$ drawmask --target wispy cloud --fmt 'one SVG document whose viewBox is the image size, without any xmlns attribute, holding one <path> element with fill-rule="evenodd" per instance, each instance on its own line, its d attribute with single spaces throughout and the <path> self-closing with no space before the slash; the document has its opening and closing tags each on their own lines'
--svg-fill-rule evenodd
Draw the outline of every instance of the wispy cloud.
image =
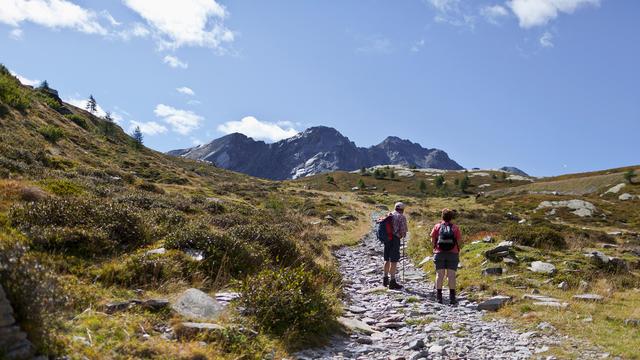
<svg viewBox="0 0 640 360">
<path fill-rule="evenodd" d="M 151 136 L 165 133 L 169 130 L 165 126 L 154 121 L 142 122 L 134 121 L 130 121 L 129 132 L 133 132 L 136 127 L 139 127 L 141 132 L 146 135 L 150 135 Z"/>
<path fill-rule="evenodd" d="M 124 0 L 124 4 L 143 18 L 151 28 L 161 49 L 174 49 L 185 46 L 204 47 L 221 50 L 224 44 L 233 42 L 235 37 L 234 33 L 224 25 L 224 20 L 228 15 L 226 9 L 214 0 L 192 0 L 170 1 L 144 0 Z"/>
<path fill-rule="evenodd" d="M 425 44 L 425 40 L 423 39 L 419 39 L 421 40 L 417 41 L 411 46 L 410 51 L 413 52 L 418 52 L 423 48 Z"/>
<path fill-rule="evenodd" d="M 542 47 L 549 48 L 554 47 L 553 38 L 554 38 L 553 34 L 548 31 L 545 31 L 541 37 L 540 36 L 539 42 Z"/>
<path fill-rule="evenodd" d="M 434 16 L 434 20 L 439 23 L 444 23 L 459 27 L 465 27 L 470 29 L 474 29 L 476 20 L 476 16 L 471 9 L 469 4 L 460 0 L 427 0 L 426 2 L 436 11 L 436 15 Z"/>
<path fill-rule="evenodd" d="M 179 93 L 191 96 L 194 96 L 195 94 L 195 93 L 191 88 L 184 86 L 182 87 L 176 88 L 177 92 L 179 92 Z"/>
<path fill-rule="evenodd" d="M 23 35 L 23 30 L 19 28 L 13 28 L 9 33 L 9 37 L 14 40 L 18 40 L 22 39 Z"/>
<path fill-rule="evenodd" d="M 509 0 L 507 4 L 519 20 L 520 27 L 525 28 L 529 28 L 537 26 L 544 26 L 557 17 L 561 13 L 571 14 L 581 7 L 590 6 L 600 6 L 600 0 Z"/>
<path fill-rule="evenodd" d="M 51 28 L 67 28 L 90 34 L 107 34 L 107 30 L 98 21 L 98 16 L 94 11 L 86 9 L 69 1 L 63 0 L 0 0 L 0 23 L 4 23 L 14 27 L 18 27 L 24 22 L 29 22 Z"/>
<path fill-rule="evenodd" d="M 501 5 L 495 4 L 497 5 L 489 5 L 485 6 L 480 9 L 480 14 L 486 21 L 495 25 L 499 24 L 499 20 L 500 20 L 509 16 L 509 12 L 508 9 Z"/>
<path fill-rule="evenodd" d="M 293 124 L 290 122 L 282 122 L 274 123 L 261 121 L 252 116 L 248 116 L 238 121 L 230 121 L 218 126 L 217 130 L 225 134 L 237 133 L 241 133 L 252 138 L 262 140 L 274 142 L 296 135 L 299 131 L 293 128 Z"/>
<path fill-rule="evenodd" d="M 362 53 L 383 54 L 388 54 L 392 52 L 392 45 L 390 40 L 386 37 L 379 35 L 374 35 L 370 36 L 358 38 L 361 44 L 355 51 Z"/>
<path fill-rule="evenodd" d="M 33 80 L 20 75 L 12 71 L 11 70 L 11 74 L 17 78 L 23 85 L 26 85 L 34 87 L 38 86 L 42 83 L 41 82 L 40 80 Z"/>
<path fill-rule="evenodd" d="M 188 67 L 188 63 L 181 61 L 178 57 L 170 55 L 166 55 L 163 59 L 163 62 L 169 65 L 170 67 L 175 68 L 187 69 Z"/>
<path fill-rule="evenodd" d="M 187 135 L 199 127 L 204 118 L 191 111 L 178 109 L 164 104 L 158 104 L 154 111 L 155 115 L 163 119 L 163 121 L 170 125 L 173 131 L 183 135 Z"/>
</svg>

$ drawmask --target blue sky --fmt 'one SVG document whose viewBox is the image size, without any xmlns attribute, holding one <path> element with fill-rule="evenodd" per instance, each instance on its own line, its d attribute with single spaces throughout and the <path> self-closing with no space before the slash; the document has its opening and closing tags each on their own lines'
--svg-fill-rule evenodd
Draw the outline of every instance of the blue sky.
<svg viewBox="0 0 640 360">
<path fill-rule="evenodd" d="M 640 2 L 633 0 L 374 0 L 288 1 L 186 0 L 176 1 L 140 0 L 0 0 L 0 61 L 27 82 L 46 79 L 68 101 L 80 104 L 92 93 L 103 110 L 111 111 L 126 131 L 141 125 L 147 146 L 163 151 L 192 146 L 236 130 L 271 142 L 315 125 L 333 126 L 361 146 L 377 144 L 390 134 L 410 139 L 427 147 L 444 149 L 464 167 L 490 168 L 513 164 L 534 175 L 550 175 L 615 167 L 640 163 L 637 145 L 640 134 L 640 22 Z"/>
</svg>

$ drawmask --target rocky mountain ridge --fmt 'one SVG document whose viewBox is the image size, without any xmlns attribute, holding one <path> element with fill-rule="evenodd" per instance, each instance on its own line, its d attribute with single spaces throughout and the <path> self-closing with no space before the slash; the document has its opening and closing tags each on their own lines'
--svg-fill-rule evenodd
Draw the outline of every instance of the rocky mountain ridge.
<svg viewBox="0 0 640 360">
<path fill-rule="evenodd" d="M 242 134 L 234 133 L 214 140 L 208 144 L 186 149 L 169 151 L 170 155 L 179 156 L 191 159 L 209 161 L 220 167 L 254 176 L 277 180 L 294 179 L 325 172 L 340 170 L 351 170 L 378 165 L 392 164 L 449 170 L 460 170 L 464 168 L 450 158 L 444 150 L 423 148 L 420 144 L 396 137 L 390 136 L 379 144 L 368 148 L 359 147 L 335 129 L 329 127 L 319 126 L 310 128 L 290 138 L 268 144 L 262 141 L 257 141 Z"/>
</svg>

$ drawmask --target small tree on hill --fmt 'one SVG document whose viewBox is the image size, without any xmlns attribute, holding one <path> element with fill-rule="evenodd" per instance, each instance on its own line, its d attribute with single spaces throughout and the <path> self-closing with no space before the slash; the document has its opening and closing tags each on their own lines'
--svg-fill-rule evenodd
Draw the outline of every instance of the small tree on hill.
<svg viewBox="0 0 640 360">
<path fill-rule="evenodd" d="M 459 182 L 459 187 L 462 192 L 465 192 L 468 188 L 470 184 L 470 179 L 466 174 L 463 179 Z"/>
<path fill-rule="evenodd" d="M 142 148 L 143 144 L 143 135 L 139 126 L 136 126 L 132 135 L 133 138 L 135 143 L 135 147 L 139 149 Z"/>
<path fill-rule="evenodd" d="M 366 167 L 362 167 L 360 170 L 360 174 L 362 175 L 366 175 L 367 173 Z"/>
<path fill-rule="evenodd" d="M 364 189 L 366 186 L 365 181 L 364 183 L 363 179 L 359 179 L 358 183 L 357 184 L 358 188 L 360 189 Z"/>
<path fill-rule="evenodd" d="M 384 172 L 379 169 L 375 169 L 374 173 L 374 177 L 377 179 L 381 179 L 385 177 L 385 176 Z"/>
<path fill-rule="evenodd" d="M 40 84 L 39 89 L 43 90 L 47 90 L 50 89 L 49 85 L 47 81 L 48 80 L 45 80 Z"/>
<path fill-rule="evenodd" d="M 426 193 L 427 191 L 427 185 L 425 181 L 424 180 L 420 180 L 419 187 L 420 192 L 422 193 Z"/>
<path fill-rule="evenodd" d="M 633 182 L 633 179 L 638 175 L 636 175 L 634 170 L 627 170 L 629 171 L 625 172 L 623 176 L 625 180 L 626 181 L 630 184 L 634 183 Z"/>
<path fill-rule="evenodd" d="M 438 175 L 435 179 L 435 184 L 437 188 L 442 188 L 444 186 L 445 182 L 445 180 L 443 176 L 442 175 Z"/>
<path fill-rule="evenodd" d="M 388 172 L 388 176 L 390 179 L 394 179 L 395 177 L 395 173 L 393 169 L 389 169 Z"/>
<path fill-rule="evenodd" d="M 93 96 L 91 94 L 86 104 L 86 108 L 90 113 L 95 114 L 97 111 L 97 102 Z"/>
<path fill-rule="evenodd" d="M 109 123 L 113 123 L 114 121 L 113 117 L 112 116 L 111 112 L 106 112 L 105 118 L 104 119 Z"/>
</svg>

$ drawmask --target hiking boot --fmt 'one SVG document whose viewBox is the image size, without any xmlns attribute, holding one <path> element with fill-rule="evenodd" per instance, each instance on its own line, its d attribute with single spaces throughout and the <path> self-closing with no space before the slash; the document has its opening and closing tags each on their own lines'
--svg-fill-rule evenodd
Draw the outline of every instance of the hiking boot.
<svg viewBox="0 0 640 360">
<path fill-rule="evenodd" d="M 436 294 L 436 299 L 439 304 L 443 304 L 443 300 L 442 291 L 443 290 L 439 289 Z"/>
<path fill-rule="evenodd" d="M 388 287 L 389 285 L 389 278 L 388 276 L 384 276 L 383 279 L 383 285 L 384 287 Z"/>
<path fill-rule="evenodd" d="M 455 290 L 450 290 L 450 305 L 457 305 L 458 303 L 456 297 L 456 295 Z"/>
<path fill-rule="evenodd" d="M 403 288 L 403 286 L 397 283 L 398 282 L 394 279 L 391 279 L 389 283 L 389 289 L 394 290 L 399 290 Z"/>
</svg>

